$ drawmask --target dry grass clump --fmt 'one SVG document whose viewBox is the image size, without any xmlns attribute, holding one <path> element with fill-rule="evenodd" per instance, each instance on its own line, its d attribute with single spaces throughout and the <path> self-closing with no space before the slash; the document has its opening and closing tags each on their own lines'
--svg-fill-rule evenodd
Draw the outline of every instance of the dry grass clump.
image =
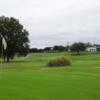
<svg viewBox="0 0 100 100">
<path fill-rule="evenodd" d="M 63 66 L 67 66 L 71 64 L 71 61 L 69 57 L 59 57 L 61 58 L 56 58 L 52 60 L 49 61 L 48 64 L 49 67 L 56 67 Z"/>
</svg>

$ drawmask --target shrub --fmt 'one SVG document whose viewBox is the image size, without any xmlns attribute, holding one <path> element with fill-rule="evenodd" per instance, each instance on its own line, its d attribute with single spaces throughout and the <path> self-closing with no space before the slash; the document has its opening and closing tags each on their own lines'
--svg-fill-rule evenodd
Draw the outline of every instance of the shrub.
<svg viewBox="0 0 100 100">
<path fill-rule="evenodd" d="M 57 58 L 49 61 L 48 64 L 49 67 L 57 66 L 55 67 L 62 66 L 66 66 L 71 64 L 70 58 L 66 57 L 60 57 L 62 58 Z"/>
</svg>

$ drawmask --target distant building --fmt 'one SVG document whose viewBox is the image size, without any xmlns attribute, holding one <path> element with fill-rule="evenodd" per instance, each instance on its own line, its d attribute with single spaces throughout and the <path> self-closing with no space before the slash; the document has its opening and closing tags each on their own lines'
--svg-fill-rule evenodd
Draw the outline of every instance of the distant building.
<svg viewBox="0 0 100 100">
<path fill-rule="evenodd" d="M 86 51 L 91 52 L 99 52 L 100 50 L 100 45 L 92 45 L 94 46 L 90 46 L 86 48 Z"/>
</svg>

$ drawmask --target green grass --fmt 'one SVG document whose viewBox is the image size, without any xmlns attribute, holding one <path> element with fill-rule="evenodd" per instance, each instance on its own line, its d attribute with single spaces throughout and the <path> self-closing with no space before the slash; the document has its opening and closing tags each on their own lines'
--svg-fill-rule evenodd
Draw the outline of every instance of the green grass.
<svg viewBox="0 0 100 100">
<path fill-rule="evenodd" d="M 65 53 L 42 53 L 38 54 L 31 54 L 28 56 L 24 58 L 15 58 L 15 60 L 9 63 L 3 64 L 3 68 L 0 72 L 0 100 L 100 100 L 100 54 L 98 53 L 83 53 L 80 55 L 71 54 Z M 72 62 L 71 66 L 62 67 L 58 67 L 50 68 L 46 66 L 46 65 L 50 59 L 57 58 L 55 57 L 67 56 L 67 55 L 71 57 L 72 61 Z"/>
</svg>

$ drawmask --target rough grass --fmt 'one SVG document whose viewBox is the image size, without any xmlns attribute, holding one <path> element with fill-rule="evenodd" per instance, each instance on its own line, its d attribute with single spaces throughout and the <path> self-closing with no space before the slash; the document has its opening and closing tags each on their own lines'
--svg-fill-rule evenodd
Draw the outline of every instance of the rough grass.
<svg viewBox="0 0 100 100">
<path fill-rule="evenodd" d="M 47 65 L 50 67 L 58 67 L 62 66 L 62 67 L 71 65 L 71 61 L 69 57 L 65 56 L 64 57 L 56 58 L 49 61 Z"/>
<path fill-rule="evenodd" d="M 3 68 L 1 72 L 0 70 L 0 100 L 100 100 L 100 54 L 98 53 L 88 54 L 90 53 L 82 53 L 82 54 L 78 56 L 73 54 L 63 53 L 42 53 L 38 54 L 30 54 L 28 57 L 24 58 L 16 58 L 14 61 L 7 64 L 3 64 Z M 68 55 L 72 57 L 72 63 L 70 67 L 66 67 L 56 68 L 57 67 L 52 68 L 48 68 L 46 65 L 46 63 L 50 60 L 48 59 L 53 59 L 57 57 L 65 56 Z"/>
</svg>

